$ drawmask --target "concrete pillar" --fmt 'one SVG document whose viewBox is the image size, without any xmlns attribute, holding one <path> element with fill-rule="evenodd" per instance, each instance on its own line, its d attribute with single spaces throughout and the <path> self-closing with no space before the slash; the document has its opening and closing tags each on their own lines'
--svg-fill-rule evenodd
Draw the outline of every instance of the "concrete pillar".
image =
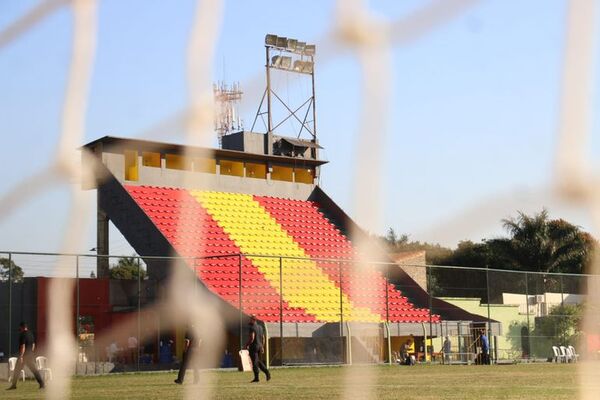
<svg viewBox="0 0 600 400">
<path fill-rule="evenodd" d="M 99 201 L 97 201 L 97 242 L 96 249 L 99 256 L 103 255 L 106 256 L 109 254 L 109 220 L 105 212 L 99 207 Z M 97 270 L 96 274 L 98 278 L 109 278 L 109 261 L 108 257 L 97 257 Z"/>
</svg>

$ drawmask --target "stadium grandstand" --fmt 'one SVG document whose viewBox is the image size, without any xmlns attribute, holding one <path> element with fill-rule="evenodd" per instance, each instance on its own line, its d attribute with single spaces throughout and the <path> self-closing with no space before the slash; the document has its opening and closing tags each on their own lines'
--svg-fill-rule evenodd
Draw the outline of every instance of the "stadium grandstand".
<svg viewBox="0 0 600 400">
<path fill-rule="evenodd" d="M 270 340 L 270 362 L 283 364 L 313 362 L 384 361 L 407 337 L 414 336 L 417 347 L 423 348 L 444 330 L 470 330 L 476 326 L 483 326 L 488 320 L 432 297 L 423 289 L 425 282 L 418 282 L 390 259 L 360 267 L 355 261 L 358 252 L 348 232 L 362 234 L 355 224 L 316 183 L 324 161 L 317 159 L 314 143 L 280 137 L 273 137 L 272 148 L 282 148 L 282 140 L 294 148 L 293 155 L 272 154 L 274 149 L 258 152 L 259 143 L 268 143 L 262 134 L 243 131 L 224 136 L 220 150 L 106 136 L 87 144 L 84 162 L 97 163 L 95 180 L 83 183 L 86 189 L 96 189 L 98 205 L 97 247 L 99 255 L 109 255 L 108 222 L 112 221 L 139 255 L 147 257 L 149 279 L 165 283 L 171 268 L 187 268 L 195 274 L 189 275 L 221 301 L 223 314 L 234 320 L 241 313 L 240 324 L 229 328 L 227 348 L 234 355 L 241 345 L 241 326 L 247 316 L 255 315 L 266 325 Z M 369 340 L 362 340 L 356 334 L 349 343 L 347 338 L 369 326 L 379 332 Z M 108 277 L 108 258 L 98 257 L 98 278 Z M 150 257 L 178 256 L 183 258 L 185 266 Z M 332 353 L 309 354 L 320 348 L 341 349 Z M 439 314 L 429 313 L 430 303 Z"/>
</svg>

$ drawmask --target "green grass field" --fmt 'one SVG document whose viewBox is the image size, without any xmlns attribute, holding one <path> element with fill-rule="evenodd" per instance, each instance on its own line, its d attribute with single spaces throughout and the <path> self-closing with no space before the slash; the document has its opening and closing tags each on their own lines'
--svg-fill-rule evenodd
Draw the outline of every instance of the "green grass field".
<svg viewBox="0 0 600 400">
<path fill-rule="evenodd" d="M 577 385 L 576 366 L 571 364 L 533 364 L 529 365 L 485 366 L 461 366 L 421 365 L 412 367 L 400 366 L 369 366 L 272 369 L 273 379 L 269 382 L 262 381 L 252 385 L 248 383 L 252 378 L 251 373 L 231 372 L 202 372 L 204 382 L 209 381 L 207 374 L 212 376 L 211 383 L 214 387 L 215 399 L 325 399 L 329 400 L 341 398 L 343 391 L 344 373 L 350 368 L 361 372 L 368 368 L 375 371 L 377 378 L 372 384 L 372 389 L 376 394 L 375 399 L 479 399 L 574 399 L 577 395 Z M 73 380 L 72 399 L 183 399 L 183 388 L 173 383 L 176 373 L 129 374 L 91 377 L 78 377 Z M 1 399 L 37 399 L 43 397 L 34 381 L 21 382 L 16 391 L 1 391 Z M 191 370 L 186 379 L 186 385 L 191 385 Z"/>
</svg>

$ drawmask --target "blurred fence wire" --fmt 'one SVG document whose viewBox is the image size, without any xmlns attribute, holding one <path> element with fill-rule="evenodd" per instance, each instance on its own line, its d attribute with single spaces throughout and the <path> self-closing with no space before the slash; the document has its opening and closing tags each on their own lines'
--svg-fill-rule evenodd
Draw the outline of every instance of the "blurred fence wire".
<svg viewBox="0 0 600 400">
<path fill-rule="evenodd" d="M 316 42 L 320 45 L 320 62 L 334 62 L 344 52 L 355 54 L 362 68 L 361 114 L 357 117 L 358 139 L 362 150 L 367 149 L 369 168 L 383 166 L 382 153 L 377 150 L 384 146 L 386 127 L 389 122 L 389 90 L 384 84 L 393 78 L 390 51 L 396 46 L 403 46 L 416 40 L 463 13 L 479 2 L 474 0 L 456 0 L 432 1 L 411 14 L 394 21 L 373 17 L 367 2 L 339 0 L 334 16 L 333 29 Z M 62 114 L 62 130 L 51 164 L 0 196 L 0 218 L 5 217 L 40 192 L 49 190 L 57 184 L 79 181 L 82 175 L 93 172 L 83 170 L 76 150 L 84 138 L 85 113 L 96 44 L 98 0 L 44 0 L 0 31 L 0 52 L 61 7 L 69 7 L 73 16 L 73 39 L 71 61 Z M 589 168 L 587 152 L 592 106 L 591 82 L 594 78 L 593 57 L 596 4 L 590 0 L 571 0 L 568 11 L 561 104 L 556 155 L 556 190 L 569 201 L 591 210 L 597 229 L 600 225 L 599 194 L 596 183 L 598 178 Z M 219 0 L 199 0 L 188 47 L 188 72 L 189 104 L 182 110 L 163 121 L 149 124 L 150 128 L 142 133 L 143 138 L 150 138 L 154 133 L 176 127 L 187 127 L 189 144 L 204 144 L 210 135 L 213 103 L 211 87 L 214 47 L 221 28 L 223 2 Z M 49 288 L 53 310 L 64 310 L 49 315 L 49 342 L 55 371 L 61 371 L 51 383 L 47 398 L 58 399 L 68 396 L 70 365 L 78 349 L 69 332 L 69 312 L 74 300 L 69 296 L 75 283 L 71 280 L 58 281 Z M 358 222 L 373 221 L 375 226 L 381 219 L 368 214 L 374 209 L 384 210 L 380 187 L 364 176 L 357 176 L 354 190 Z M 77 250 L 89 213 L 78 190 L 73 188 L 71 212 L 64 235 L 63 252 L 68 253 Z M 37 258 L 33 255 L 26 263 L 53 277 L 70 277 L 73 273 L 73 260 L 57 256 Z M 587 298 L 586 333 L 598 334 L 600 330 L 595 311 L 600 305 L 599 290 L 593 290 Z M 542 281 L 525 276 L 520 282 L 517 293 L 522 294 L 523 288 L 535 287 L 537 297 L 553 291 L 538 293 L 540 286 L 549 285 L 547 278 Z M 599 377 L 600 369 L 581 370 L 582 386 L 586 387 Z M 180 287 L 175 286 L 165 303 L 174 306 L 182 301 Z M 576 277 L 563 277 L 561 282 L 579 290 L 581 284 Z M 215 318 L 198 309 L 190 312 L 198 318 Z M 447 295 L 452 293 L 452 288 L 436 288 Z M 257 78 L 247 84 L 251 87 L 260 87 Z M 600 269 L 597 261 L 592 268 L 592 273 L 599 273 Z M 592 395 L 583 390 L 582 398 L 590 400 Z M 366 382 L 369 376 L 351 377 Z M 365 193 L 369 193 L 369 207 L 363 197 Z M 525 314 L 531 315 L 527 299 Z M 530 343 L 528 351 L 534 352 L 535 344 Z M 512 345 L 515 339 L 507 339 L 506 346 Z M 185 285 L 185 280 L 174 280 L 179 285 Z M 595 288 L 598 280 L 594 280 L 588 285 Z M 472 288 L 476 296 L 482 289 Z M 534 337 L 527 333 L 528 343 Z M 524 338 L 515 333 L 512 337 Z M 373 107 L 381 112 L 371 112 Z M 486 288 L 485 295 L 492 296 Z M 362 172 L 368 168 L 356 168 Z M 380 175 L 371 173 L 369 177 Z"/>
</svg>

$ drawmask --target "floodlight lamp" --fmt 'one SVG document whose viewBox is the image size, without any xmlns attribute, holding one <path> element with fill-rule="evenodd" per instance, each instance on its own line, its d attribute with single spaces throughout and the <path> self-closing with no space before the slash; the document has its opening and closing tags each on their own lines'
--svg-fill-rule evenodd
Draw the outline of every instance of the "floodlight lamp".
<svg viewBox="0 0 600 400">
<path fill-rule="evenodd" d="M 265 38 L 265 44 L 269 46 L 276 46 L 278 37 L 276 36 L 278 35 L 268 34 L 267 34 Z"/>
<path fill-rule="evenodd" d="M 281 65 L 282 57 L 278 55 L 272 57 L 271 62 L 272 66 L 279 67 Z"/>
<path fill-rule="evenodd" d="M 303 62 L 302 68 L 302 72 L 308 73 L 312 73 L 313 71 L 313 62 L 307 61 L 305 62 Z"/>
<path fill-rule="evenodd" d="M 287 50 L 292 52 L 295 51 L 296 47 L 298 41 L 295 39 L 288 39 L 287 42 Z"/>
<path fill-rule="evenodd" d="M 288 56 L 282 56 L 280 62 L 281 68 L 288 69 L 292 68 L 291 67 L 292 62 L 292 58 Z"/>
<path fill-rule="evenodd" d="M 298 41 L 296 45 L 296 52 L 302 53 L 305 50 L 306 44 L 307 43 Z"/>
<path fill-rule="evenodd" d="M 306 45 L 305 48 L 304 53 L 307 55 L 314 55 L 316 50 L 316 46 L 313 44 L 309 44 L 311 45 Z"/>
<path fill-rule="evenodd" d="M 297 60 L 295 60 L 294 63 L 293 70 L 297 72 L 301 72 L 303 65 L 303 61 Z"/>
<path fill-rule="evenodd" d="M 277 37 L 276 46 L 280 48 L 284 48 L 284 50 L 287 46 L 287 38 L 285 37 Z"/>
</svg>

